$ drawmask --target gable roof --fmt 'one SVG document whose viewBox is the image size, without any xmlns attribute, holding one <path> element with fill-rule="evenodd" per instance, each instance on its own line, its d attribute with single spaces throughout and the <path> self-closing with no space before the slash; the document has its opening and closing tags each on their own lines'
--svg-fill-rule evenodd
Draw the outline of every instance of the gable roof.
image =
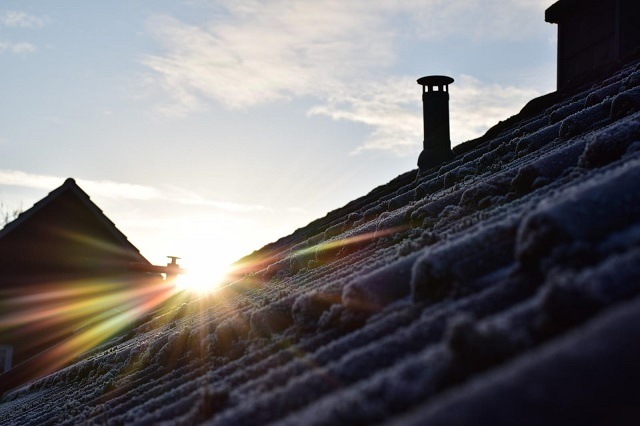
<svg viewBox="0 0 640 426">
<path fill-rule="evenodd" d="M 137 423 L 175 422 L 232 425 L 276 423 L 281 425 L 360 424 L 634 424 L 640 417 L 639 400 L 640 315 L 640 61 L 634 60 L 603 79 L 593 81 L 572 92 L 562 92 L 533 101 L 519 115 L 505 121 L 480 138 L 455 148 L 456 159 L 419 177 L 414 169 L 241 260 L 242 275 L 218 292 L 172 309 L 98 348 L 77 363 L 31 385 L 7 394 L 0 405 L 0 418 L 22 423 L 47 421 Z M 74 401 L 73 409 L 65 409 L 64 401 Z"/>
<path fill-rule="evenodd" d="M 84 207 L 89 210 L 94 219 L 98 221 L 102 228 L 117 242 L 119 247 L 131 255 L 135 261 L 145 264 L 150 264 L 140 253 L 139 251 L 115 225 L 90 198 L 88 194 L 79 187 L 73 178 L 68 178 L 61 186 L 52 191 L 44 198 L 37 202 L 29 209 L 19 214 L 19 216 L 0 230 L 0 242 L 9 235 L 29 223 L 36 214 L 57 201 L 64 195 L 71 195 Z"/>
</svg>

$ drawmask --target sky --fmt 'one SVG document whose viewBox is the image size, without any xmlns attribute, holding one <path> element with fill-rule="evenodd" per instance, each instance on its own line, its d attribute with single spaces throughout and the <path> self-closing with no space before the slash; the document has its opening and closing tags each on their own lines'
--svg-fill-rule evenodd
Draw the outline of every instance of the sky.
<svg viewBox="0 0 640 426">
<path fill-rule="evenodd" d="M 262 0 L 56 0 L 0 0 L 0 208 L 26 210 L 71 176 L 152 264 L 165 264 L 167 255 L 181 256 L 184 266 L 227 264 L 286 235 L 415 167 L 423 139 L 420 77 L 435 74 L 452 76 L 456 81 L 449 87 L 452 145 L 481 136 L 490 126 L 519 112 L 529 100 L 555 90 L 557 26 L 544 22 L 544 11 L 554 0 Z"/>
</svg>

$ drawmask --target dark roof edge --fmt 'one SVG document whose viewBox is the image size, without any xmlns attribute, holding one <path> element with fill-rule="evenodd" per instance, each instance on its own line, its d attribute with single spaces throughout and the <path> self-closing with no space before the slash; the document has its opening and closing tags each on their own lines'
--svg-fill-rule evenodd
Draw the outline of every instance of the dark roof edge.
<svg viewBox="0 0 640 426">
<path fill-rule="evenodd" d="M 67 178 L 63 184 L 52 191 L 45 197 L 36 202 L 32 207 L 22 212 L 12 221 L 6 224 L 0 231 L 0 239 L 10 233 L 37 212 L 57 197 L 72 185 L 75 185 L 75 180 L 72 178 Z"/>
<path fill-rule="evenodd" d="M 80 200 L 121 244 L 129 247 L 140 257 L 139 261 L 143 263 L 150 263 L 128 239 L 125 234 L 121 232 L 96 204 L 92 202 L 89 195 L 77 185 L 76 181 L 72 178 L 67 178 L 63 184 L 59 187 L 50 192 L 47 196 L 37 202 L 30 208 L 23 212 L 14 220 L 0 230 L 0 239 L 14 230 L 36 213 L 67 191 L 73 192 Z"/>
<path fill-rule="evenodd" d="M 464 142 L 452 148 L 452 150 L 456 156 L 467 153 L 486 141 L 495 137 L 510 127 L 524 119 L 532 117 L 542 112 L 546 109 L 556 104 L 558 100 L 568 95 L 567 91 L 563 90 L 549 93 L 530 100 L 518 113 L 502 121 L 500 121 L 495 125 L 487 130 L 485 134 L 475 139 Z"/>
<path fill-rule="evenodd" d="M 273 242 L 269 243 L 236 261 L 235 263 L 240 265 L 244 263 L 249 263 L 258 259 L 270 258 L 272 256 L 276 256 L 288 250 L 293 246 L 298 243 L 301 236 L 311 237 L 324 232 L 342 218 L 356 211 L 370 202 L 371 197 L 382 197 L 395 191 L 403 186 L 415 181 L 418 174 L 418 169 L 414 169 L 407 172 L 403 173 L 384 184 L 379 185 L 366 194 L 355 199 L 340 207 L 330 211 L 323 217 L 318 218 L 310 222 L 306 225 L 297 229 L 290 234 L 280 238 Z"/>
<path fill-rule="evenodd" d="M 464 142 L 452 148 L 455 155 L 465 154 L 487 140 L 495 137 L 517 122 L 534 116 L 553 106 L 561 99 L 568 98 L 576 94 L 581 91 L 587 90 L 597 81 L 613 74 L 622 68 L 626 65 L 640 60 L 640 47 L 632 51 L 619 60 L 609 62 L 582 74 L 578 80 L 569 83 L 559 90 L 538 97 L 531 100 L 516 114 L 498 123 L 486 131 L 486 133 L 478 138 Z"/>
<path fill-rule="evenodd" d="M 555 3 L 545 10 L 545 21 L 551 23 L 558 23 L 568 14 L 573 12 L 578 5 L 584 5 L 585 1 L 583 0 L 560 0 Z"/>
</svg>

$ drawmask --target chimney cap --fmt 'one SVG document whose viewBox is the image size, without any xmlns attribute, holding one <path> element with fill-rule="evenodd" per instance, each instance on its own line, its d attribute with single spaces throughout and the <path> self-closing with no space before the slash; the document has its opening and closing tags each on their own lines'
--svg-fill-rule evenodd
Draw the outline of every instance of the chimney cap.
<svg viewBox="0 0 640 426">
<path fill-rule="evenodd" d="M 422 77 L 417 80 L 417 83 L 423 86 L 443 86 L 448 85 L 454 82 L 453 78 L 447 76 L 437 75 L 428 76 Z"/>
</svg>

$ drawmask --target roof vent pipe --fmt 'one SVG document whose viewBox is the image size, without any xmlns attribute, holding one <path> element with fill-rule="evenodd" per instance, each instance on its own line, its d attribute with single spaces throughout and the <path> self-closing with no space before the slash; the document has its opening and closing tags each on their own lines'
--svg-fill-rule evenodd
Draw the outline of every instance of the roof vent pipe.
<svg viewBox="0 0 640 426">
<path fill-rule="evenodd" d="M 446 161 L 450 160 L 455 156 L 451 150 L 449 119 L 449 102 L 448 85 L 454 82 L 453 77 L 434 75 L 422 77 L 416 82 L 424 87 L 422 96 L 423 106 L 424 139 L 423 144 L 423 150 L 420 155 L 418 161 L 418 166 L 421 173 Z"/>
</svg>

